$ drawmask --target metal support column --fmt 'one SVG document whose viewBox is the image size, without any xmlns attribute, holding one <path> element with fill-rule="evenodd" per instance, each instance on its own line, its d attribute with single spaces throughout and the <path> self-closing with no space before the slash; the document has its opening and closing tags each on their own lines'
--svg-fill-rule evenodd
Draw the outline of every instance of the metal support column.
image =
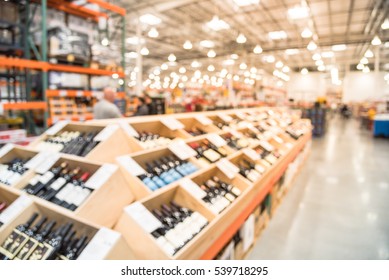
<svg viewBox="0 0 389 280">
<path fill-rule="evenodd" d="M 126 20 L 125 16 L 122 16 L 122 29 L 121 48 L 121 64 L 123 72 L 125 72 L 126 65 L 125 58 L 125 50 L 126 24 Z M 125 74 L 123 78 L 122 78 L 124 82 L 122 87 L 124 92 L 126 93 L 127 84 L 126 83 L 126 78 Z"/>
<path fill-rule="evenodd" d="M 143 58 L 141 52 L 142 47 L 141 40 L 142 42 L 141 25 L 138 19 L 137 26 L 136 35 L 138 39 L 137 50 L 136 69 L 137 69 L 136 78 L 136 95 L 141 97 L 142 93 L 142 60 Z"/>
<path fill-rule="evenodd" d="M 42 61 L 47 62 L 47 0 L 41 0 L 41 14 L 42 26 L 41 47 L 41 55 Z M 42 95 L 43 99 L 47 104 L 47 98 L 46 93 L 48 86 L 48 72 L 46 71 L 42 71 Z M 44 126 L 45 130 L 47 127 L 48 113 L 47 109 L 44 113 Z"/>
</svg>

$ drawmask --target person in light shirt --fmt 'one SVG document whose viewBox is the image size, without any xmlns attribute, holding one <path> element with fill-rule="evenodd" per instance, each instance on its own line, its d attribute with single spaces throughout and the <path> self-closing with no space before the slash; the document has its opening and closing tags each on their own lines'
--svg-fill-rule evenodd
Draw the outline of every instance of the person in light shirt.
<svg viewBox="0 0 389 280">
<path fill-rule="evenodd" d="M 116 92 L 117 91 L 112 88 L 108 87 L 103 90 L 103 98 L 101 99 L 94 105 L 93 110 L 94 118 L 97 119 L 105 119 L 118 118 L 122 117 L 122 115 L 119 109 L 114 103 L 116 96 Z"/>
</svg>

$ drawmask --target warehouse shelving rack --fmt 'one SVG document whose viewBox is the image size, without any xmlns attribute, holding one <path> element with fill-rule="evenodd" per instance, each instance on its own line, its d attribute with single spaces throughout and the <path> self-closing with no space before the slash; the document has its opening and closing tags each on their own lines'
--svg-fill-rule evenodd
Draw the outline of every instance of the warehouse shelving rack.
<svg viewBox="0 0 389 280">
<path fill-rule="evenodd" d="M 121 29 L 121 68 L 124 69 L 125 65 L 124 55 L 125 53 L 125 20 L 126 10 L 101 0 L 87 0 L 86 3 L 98 5 L 104 12 L 95 11 L 75 4 L 70 2 L 55 0 L 35 0 L 31 1 L 17 1 L 21 6 L 18 11 L 22 14 L 20 26 L 22 26 L 21 39 L 22 45 L 18 53 L 23 54 L 18 57 L 1 57 L 0 62 L 0 68 L 4 68 L 8 71 L 24 71 L 26 74 L 25 89 L 27 99 L 24 102 L 14 101 L 7 103 L 0 103 L 1 109 L 9 111 L 16 110 L 22 110 L 31 112 L 33 110 L 44 110 L 44 126 L 51 125 L 53 120 L 49 117 L 48 105 L 48 97 L 59 96 L 66 91 L 56 91 L 48 90 L 48 71 L 67 72 L 85 74 L 89 76 L 111 76 L 116 73 L 122 79 L 126 78 L 123 71 L 111 71 L 100 69 L 62 64 L 54 64 L 48 62 L 48 55 L 47 44 L 41 44 L 39 51 L 33 42 L 32 37 L 33 31 L 30 30 L 30 26 L 36 13 L 36 6 L 32 7 L 31 3 L 41 5 L 41 42 L 47 42 L 47 12 L 48 8 L 59 10 L 72 15 L 93 20 L 97 23 L 101 17 L 117 19 L 117 25 L 114 29 L 113 34 L 108 34 L 108 27 L 104 32 L 106 37 L 112 36 L 113 37 L 118 36 L 117 31 Z M 41 100 L 33 100 L 31 93 L 31 70 L 36 70 L 41 71 L 41 84 L 42 96 Z M 67 97 L 88 96 L 94 95 L 89 91 L 78 91 L 74 94 L 70 91 Z M 72 115 L 72 119 L 77 119 L 81 120 L 91 118 L 84 116 L 80 116 L 76 118 Z M 122 92 L 118 95 L 122 98 L 126 95 Z M 34 54 L 36 60 L 31 59 L 31 54 Z M 37 131 L 34 128 L 29 131 Z"/>
</svg>

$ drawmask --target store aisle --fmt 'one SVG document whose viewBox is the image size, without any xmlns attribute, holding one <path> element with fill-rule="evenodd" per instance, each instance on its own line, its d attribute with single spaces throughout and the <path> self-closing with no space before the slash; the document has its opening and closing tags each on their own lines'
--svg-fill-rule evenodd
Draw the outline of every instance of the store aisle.
<svg viewBox="0 0 389 280">
<path fill-rule="evenodd" d="M 332 120 L 325 137 L 313 140 L 312 151 L 301 172 L 293 183 L 293 186 L 276 212 L 268 227 L 261 236 L 248 259 L 389 259 L 389 139 L 373 139 L 367 131 L 362 131 L 358 128 L 359 123 L 354 120 L 344 120 L 337 118 Z"/>
</svg>

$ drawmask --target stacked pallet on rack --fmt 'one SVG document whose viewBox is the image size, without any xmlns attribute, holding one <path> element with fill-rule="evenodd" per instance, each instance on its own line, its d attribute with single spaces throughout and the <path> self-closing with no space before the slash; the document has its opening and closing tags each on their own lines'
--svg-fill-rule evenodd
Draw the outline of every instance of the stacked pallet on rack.
<svg viewBox="0 0 389 280">
<path fill-rule="evenodd" d="M 152 116 L 73 123 L 61 122 L 49 130 L 28 147 L 23 148 L 9 144 L 0 150 L 2 170 L 19 170 L 16 176 L 10 176 L 8 184 L 0 183 L 0 199 L 11 205 L 20 200 L 27 205 L 16 211 L 13 218 L 4 218 L 0 213 L 0 221 L 6 221 L 0 229 L 0 243 L 13 227 L 24 220 L 35 210 L 57 219 L 72 221 L 77 224 L 76 229 L 103 238 L 105 230 L 115 235 L 116 240 L 101 258 L 170 259 L 209 259 L 220 258 L 227 246 L 237 259 L 245 257 L 273 213 L 271 204 L 280 203 L 301 162 L 302 150 L 306 151 L 311 137 L 310 122 L 298 118 L 283 109 L 259 108 L 162 116 Z M 69 207 L 69 202 L 58 204 L 58 200 L 46 200 L 50 196 L 39 194 L 36 190 L 29 192 L 28 184 L 43 173 L 63 171 L 62 165 L 71 170 L 80 168 L 91 176 L 81 187 L 90 191 L 90 195 L 75 208 Z M 87 251 L 78 258 L 87 259 L 93 258 Z M 21 158 L 22 165 L 12 161 L 16 158 Z M 166 228 L 166 223 L 177 228 Z M 92 148 L 86 149 L 88 140 Z M 127 244 L 119 248 L 124 239 Z M 78 201 L 75 196 L 69 201 Z M 92 133 L 94 137 L 83 137 Z M 11 163 L 17 167 L 8 168 Z"/>
</svg>

